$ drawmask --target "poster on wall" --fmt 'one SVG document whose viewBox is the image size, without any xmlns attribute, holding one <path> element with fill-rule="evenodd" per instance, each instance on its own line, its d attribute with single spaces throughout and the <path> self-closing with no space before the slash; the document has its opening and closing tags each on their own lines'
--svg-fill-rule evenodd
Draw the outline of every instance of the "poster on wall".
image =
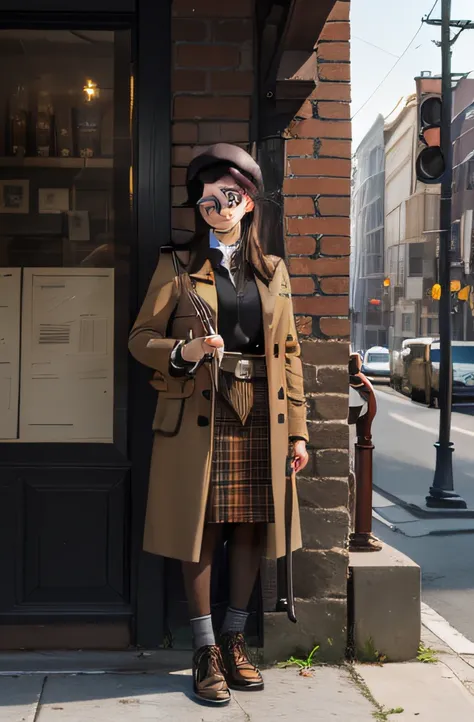
<svg viewBox="0 0 474 722">
<path fill-rule="evenodd" d="M 113 443 L 114 317 L 114 269 L 62 268 L 24 268 L 23 303 L 20 418 L 20 440 L 27 442 L 86 442 Z"/>
<path fill-rule="evenodd" d="M 18 433 L 19 366 L 20 360 L 20 334 L 21 268 L 0 268 L 0 414 L 0 440 L 12 440 L 17 438 Z"/>
</svg>

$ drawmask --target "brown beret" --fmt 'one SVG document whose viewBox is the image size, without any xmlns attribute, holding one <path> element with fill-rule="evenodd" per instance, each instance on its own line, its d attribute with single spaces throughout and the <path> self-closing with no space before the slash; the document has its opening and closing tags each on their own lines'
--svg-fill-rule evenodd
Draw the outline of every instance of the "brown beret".
<svg viewBox="0 0 474 722">
<path fill-rule="evenodd" d="M 249 153 L 239 146 L 225 143 L 219 143 L 211 146 L 194 158 L 188 166 L 186 182 L 188 197 L 187 205 L 194 205 L 199 198 L 200 194 L 197 187 L 199 183 L 198 178 L 199 174 L 204 170 L 216 165 L 227 164 L 232 168 L 234 168 L 250 179 L 258 192 L 263 192 L 263 179 L 261 170 L 259 166 Z"/>
</svg>

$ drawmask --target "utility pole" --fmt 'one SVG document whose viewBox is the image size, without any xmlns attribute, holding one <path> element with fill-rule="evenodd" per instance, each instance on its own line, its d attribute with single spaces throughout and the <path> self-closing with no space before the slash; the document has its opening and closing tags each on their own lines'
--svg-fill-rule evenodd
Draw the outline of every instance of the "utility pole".
<svg viewBox="0 0 474 722">
<path fill-rule="evenodd" d="M 451 278 L 451 217 L 452 195 L 452 151 L 451 132 L 452 110 L 451 45 L 451 0 L 442 0 L 441 35 L 442 69 L 441 146 L 445 167 L 441 182 L 440 212 L 439 279 L 441 287 L 441 297 L 439 303 L 440 358 L 439 379 L 439 405 L 440 411 L 439 438 L 436 444 L 436 464 L 433 483 L 426 498 L 427 507 L 451 509 L 460 509 L 467 508 L 466 502 L 454 491 L 452 460 L 454 445 L 450 439 L 452 404 L 452 323 L 450 286 Z M 429 24 L 439 24 L 439 21 L 428 20 Z"/>
</svg>

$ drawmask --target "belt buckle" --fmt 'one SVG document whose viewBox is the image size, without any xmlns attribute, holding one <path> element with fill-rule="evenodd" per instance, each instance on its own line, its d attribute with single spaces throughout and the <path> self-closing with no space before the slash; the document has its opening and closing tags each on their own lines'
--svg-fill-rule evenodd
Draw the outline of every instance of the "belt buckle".
<svg viewBox="0 0 474 722">
<path fill-rule="evenodd" d="M 241 380 L 248 380 L 252 379 L 253 365 L 252 360 L 248 359 L 239 359 L 236 366 L 235 373 L 235 377 Z"/>
</svg>

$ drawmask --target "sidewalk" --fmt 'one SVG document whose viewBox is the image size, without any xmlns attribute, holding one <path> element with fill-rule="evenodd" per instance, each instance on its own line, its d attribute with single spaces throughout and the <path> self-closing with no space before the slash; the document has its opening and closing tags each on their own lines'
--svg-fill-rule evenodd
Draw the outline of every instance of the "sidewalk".
<svg viewBox="0 0 474 722">
<path fill-rule="evenodd" d="M 130 722 L 138 720 L 188 722 L 262 722 L 310 718 L 314 722 L 370 722 L 374 720 L 444 722 L 451 719 L 457 722 L 470 722 L 474 717 L 474 655 L 458 655 L 431 632 L 423 628 L 423 644 L 437 651 L 438 663 L 426 664 L 416 661 L 404 664 L 327 666 L 316 667 L 310 676 L 302 676 L 294 669 L 270 669 L 265 672 L 266 691 L 262 693 L 235 693 L 232 703 L 226 708 L 210 708 L 196 704 L 190 695 L 191 680 L 189 671 L 127 674 L 36 674 L 0 677 L 0 722 Z"/>
</svg>

